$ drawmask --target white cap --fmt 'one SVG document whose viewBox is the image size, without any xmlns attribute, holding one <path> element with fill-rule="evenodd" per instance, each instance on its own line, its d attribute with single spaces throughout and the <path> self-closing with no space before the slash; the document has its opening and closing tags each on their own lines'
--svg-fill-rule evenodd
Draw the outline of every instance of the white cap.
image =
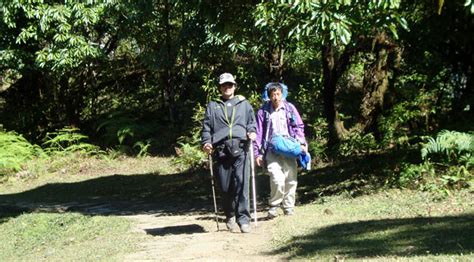
<svg viewBox="0 0 474 262">
<path fill-rule="evenodd" d="M 224 73 L 219 76 L 219 85 L 221 85 L 225 83 L 231 83 L 236 84 L 235 80 L 233 75 L 229 73 Z"/>
</svg>

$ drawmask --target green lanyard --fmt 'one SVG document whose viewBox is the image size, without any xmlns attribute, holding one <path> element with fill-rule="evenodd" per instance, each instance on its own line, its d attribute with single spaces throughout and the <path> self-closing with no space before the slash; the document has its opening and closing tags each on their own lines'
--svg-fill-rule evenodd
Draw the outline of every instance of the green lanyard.
<svg viewBox="0 0 474 262">
<path fill-rule="evenodd" d="M 232 128 L 235 117 L 235 104 L 232 108 L 232 117 L 230 121 L 229 120 L 227 108 L 222 108 L 224 112 L 227 124 L 229 128 L 229 138 L 232 139 Z"/>
</svg>

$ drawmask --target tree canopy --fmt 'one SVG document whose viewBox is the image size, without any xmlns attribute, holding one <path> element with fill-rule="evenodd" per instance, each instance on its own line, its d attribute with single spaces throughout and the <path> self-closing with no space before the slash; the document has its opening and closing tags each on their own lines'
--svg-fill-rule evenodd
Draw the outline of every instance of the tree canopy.
<svg viewBox="0 0 474 262">
<path fill-rule="evenodd" d="M 313 147 L 325 151 L 337 149 L 355 137 L 373 137 L 377 148 L 381 149 L 453 126 L 462 131 L 472 131 L 472 100 L 473 22 L 474 2 L 467 0 L 463 3 L 459 1 L 341 0 L 294 1 L 284 0 L 263 1 L 237 0 L 176 1 L 172 0 L 134 1 L 109 0 L 95 1 L 33 1 L 14 0 L 1 2 L 0 39 L 0 119 L 4 129 L 17 131 L 34 141 L 42 140 L 46 133 L 68 126 L 80 128 L 100 145 L 107 147 L 152 139 L 157 146 L 163 138 L 163 131 L 167 131 L 167 143 L 176 143 L 178 137 L 193 134 L 199 126 L 199 117 L 206 102 L 216 94 L 216 77 L 225 70 L 237 76 L 241 93 L 247 96 L 255 107 L 260 105 L 259 95 L 268 81 L 282 81 L 290 85 L 290 99 L 301 109 Z M 195 139 L 184 142 L 196 143 Z"/>
</svg>

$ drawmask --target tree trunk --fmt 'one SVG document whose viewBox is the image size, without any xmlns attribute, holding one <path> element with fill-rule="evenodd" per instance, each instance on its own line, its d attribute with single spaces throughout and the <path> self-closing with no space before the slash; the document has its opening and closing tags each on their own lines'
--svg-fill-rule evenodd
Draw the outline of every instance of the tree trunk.
<svg viewBox="0 0 474 262">
<path fill-rule="evenodd" d="M 270 52 L 270 57 L 266 59 L 270 60 L 269 61 L 269 69 L 271 80 L 272 81 L 277 82 L 282 81 L 283 77 L 284 53 L 284 48 L 280 46 L 278 46 L 273 48 Z"/>
<path fill-rule="evenodd" d="M 65 118 L 63 124 L 69 126 L 78 127 L 80 123 L 80 119 L 79 112 L 81 108 L 81 101 L 83 97 L 83 93 L 79 92 L 78 87 L 69 85 L 69 75 L 61 77 L 59 84 L 60 84 L 60 91 L 62 99 L 58 102 L 63 104 L 64 108 Z"/>
<path fill-rule="evenodd" d="M 366 133 L 373 132 L 376 137 L 380 136 L 377 124 L 378 117 L 383 110 L 384 102 L 384 97 L 389 85 L 389 56 L 395 49 L 395 45 L 390 43 L 385 33 L 379 33 L 373 40 L 375 44 L 374 46 L 375 60 L 365 70 L 363 84 L 365 92 L 360 108 L 360 119 L 358 122 L 359 129 Z"/>
<path fill-rule="evenodd" d="M 167 91 L 167 101 L 169 116 L 170 121 L 172 125 L 174 125 L 175 119 L 175 92 L 172 79 L 174 75 L 174 68 L 175 64 L 174 62 L 175 58 L 174 53 L 172 49 L 172 44 L 171 29 L 172 31 L 170 20 L 171 6 L 168 0 L 164 0 L 164 8 L 165 6 L 163 17 L 165 28 L 165 34 L 166 44 L 165 42 L 167 58 L 165 71 L 163 75 L 163 82 Z"/>
<path fill-rule="evenodd" d="M 324 112 L 328 126 L 328 131 L 329 135 L 328 140 L 328 148 L 338 144 L 347 132 L 343 125 L 343 122 L 339 119 L 335 101 L 337 84 L 342 74 L 346 69 L 349 63 L 349 53 L 345 51 L 339 58 L 335 53 L 334 48 L 330 43 L 325 46 L 322 46 L 323 70 L 323 90 Z"/>
</svg>

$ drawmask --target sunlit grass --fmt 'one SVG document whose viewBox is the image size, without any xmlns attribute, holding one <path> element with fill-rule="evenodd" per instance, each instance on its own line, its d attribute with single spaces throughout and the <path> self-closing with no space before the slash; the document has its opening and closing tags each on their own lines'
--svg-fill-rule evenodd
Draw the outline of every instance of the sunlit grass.
<svg viewBox="0 0 474 262">
<path fill-rule="evenodd" d="M 0 194 L 5 193 L 15 193 L 38 187 L 45 184 L 83 181 L 98 177 L 115 175 L 158 174 L 162 175 L 178 173 L 178 168 L 174 166 L 171 157 L 144 157 L 140 158 L 130 157 L 119 157 L 115 159 L 105 158 L 107 157 L 97 158 L 71 154 L 69 155 L 47 159 L 38 159 L 28 162 L 29 167 L 28 171 L 19 173 L 4 178 L 0 183 Z"/>
<path fill-rule="evenodd" d="M 387 192 L 353 198 L 338 196 L 324 198 L 321 202 L 297 207 L 298 216 L 278 218 L 274 234 L 273 243 L 275 247 L 274 252 L 287 255 L 290 259 L 314 260 L 314 261 L 339 259 L 384 260 L 392 259 L 403 260 L 423 259 L 458 260 L 472 261 L 474 257 L 474 194 L 466 191 L 458 192 L 445 199 L 437 199 L 432 195 L 421 192 L 391 190 Z"/>
<path fill-rule="evenodd" d="M 129 219 L 112 216 L 90 216 L 74 213 L 31 213 L 13 217 L 0 224 L 0 261 L 83 261 L 110 261 L 120 257 L 134 248 L 137 236 L 130 231 L 130 223 Z"/>
</svg>

